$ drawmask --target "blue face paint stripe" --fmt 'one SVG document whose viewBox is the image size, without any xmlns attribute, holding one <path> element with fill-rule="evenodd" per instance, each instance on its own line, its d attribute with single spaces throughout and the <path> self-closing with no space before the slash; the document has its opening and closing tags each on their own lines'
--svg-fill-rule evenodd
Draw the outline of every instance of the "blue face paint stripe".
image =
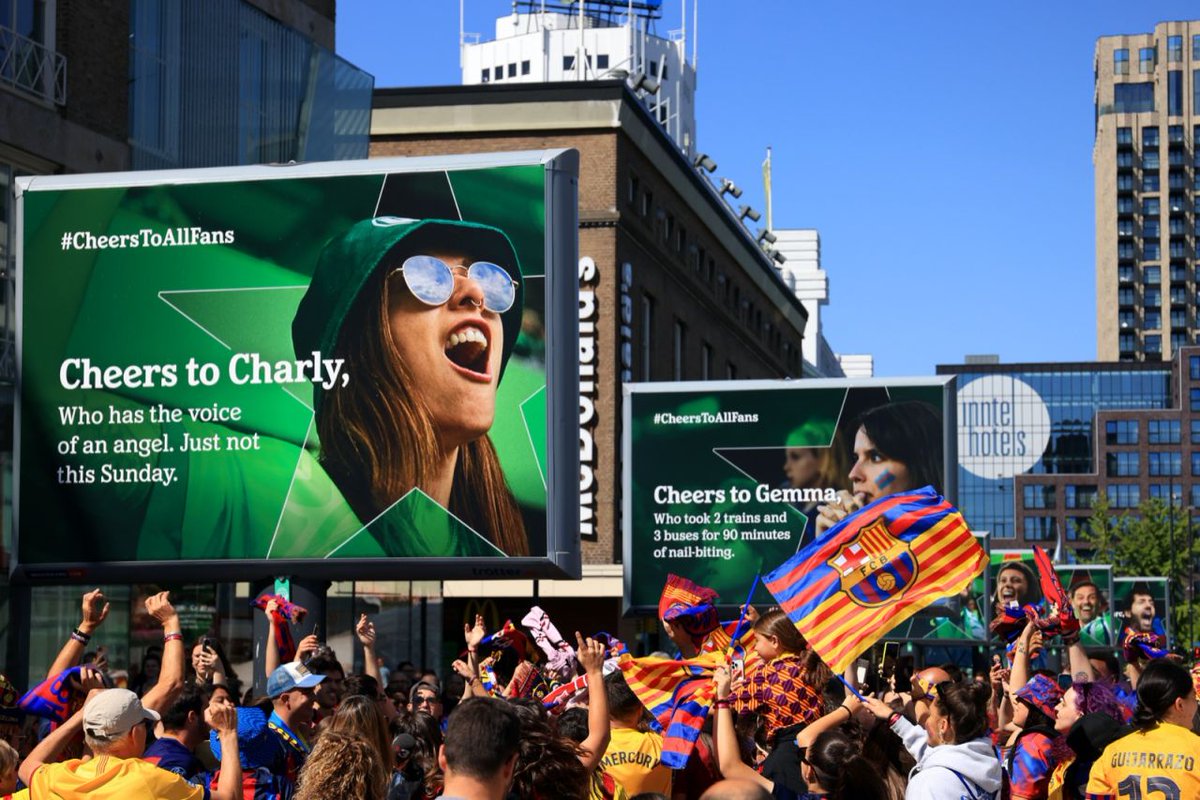
<svg viewBox="0 0 1200 800">
<path fill-rule="evenodd" d="M 880 489 L 885 489 L 895 481 L 895 475 L 889 470 L 885 470 L 878 475 L 874 481 L 875 485 Z"/>
</svg>

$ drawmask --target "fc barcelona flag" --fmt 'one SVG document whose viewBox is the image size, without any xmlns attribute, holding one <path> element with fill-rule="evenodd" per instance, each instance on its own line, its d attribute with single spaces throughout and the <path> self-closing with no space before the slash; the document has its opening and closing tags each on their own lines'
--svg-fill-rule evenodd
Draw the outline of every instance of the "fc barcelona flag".
<svg viewBox="0 0 1200 800">
<path fill-rule="evenodd" d="M 766 586 L 812 647 L 836 674 L 844 671 L 854 659 L 888 631 L 938 599 L 961 592 L 985 568 L 986 556 L 957 510 L 929 486 L 916 491 L 885 496 L 846 518 L 767 576 Z"/>
</svg>

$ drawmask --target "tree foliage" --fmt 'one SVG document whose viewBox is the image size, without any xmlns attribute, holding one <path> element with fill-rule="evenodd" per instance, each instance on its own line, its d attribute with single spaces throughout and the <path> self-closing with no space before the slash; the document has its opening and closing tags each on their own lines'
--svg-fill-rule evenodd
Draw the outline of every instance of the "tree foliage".
<svg viewBox="0 0 1200 800">
<path fill-rule="evenodd" d="M 1167 577 L 1171 593 L 1173 633 L 1178 641 L 1186 641 L 1190 629 L 1200 634 L 1200 620 L 1195 620 L 1195 628 L 1189 629 L 1188 623 L 1194 618 L 1195 609 L 1187 603 L 1186 589 L 1189 576 L 1200 552 L 1200 535 L 1192 535 L 1189 555 L 1189 524 L 1192 520 L 1187 506 L 1176 503 L 1174 507 L 1159 498 L 1147 498 L 1137 508 L 1114 514 L 1104 494 L 1100 493 L 1097 497 L 1089 524 L 1081 533 L 1082 538 L 1094 549 L 1094 562 L 1111 564 L 1116 577 L 1158 576 Z"/>
</svg>

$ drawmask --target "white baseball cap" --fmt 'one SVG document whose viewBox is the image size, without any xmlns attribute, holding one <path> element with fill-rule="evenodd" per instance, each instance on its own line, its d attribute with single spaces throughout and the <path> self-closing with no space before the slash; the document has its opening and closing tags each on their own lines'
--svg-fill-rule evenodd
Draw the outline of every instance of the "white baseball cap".
<svg viewBox="0 0 1200 800">
<path fill-rule="evenodd" d="M 161 717 L 156 711 L 144 708 L 136 694 L 126 689 L 114 688 L 101 691 L 86 702 L 83 711 L 83 727 L 86 734 L 109 739 L 118 737 L 126 733 L 143 721 L 158 721 Z"/>
</svg>

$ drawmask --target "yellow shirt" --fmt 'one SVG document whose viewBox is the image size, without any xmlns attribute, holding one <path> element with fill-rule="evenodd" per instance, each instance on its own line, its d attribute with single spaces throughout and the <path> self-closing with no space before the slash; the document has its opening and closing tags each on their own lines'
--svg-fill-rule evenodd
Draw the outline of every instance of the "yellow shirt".
<svg viewBox="0 0 1200 800">
<path fill-rule="evenodd" d="M 158 800 L 204 800 L 204 788 L 190 784 L 178 775 L 139 759 L 125 759 L 102 755 L 87 761 L 77 759 L 66 762 L 47 764 L 37 769 L 32 778 L 30 789 L 31 796 L 44 800 L 131 800 L 135 798 L 154 798 Z"/>
<path fill-rule="evenodd" d="M 644 733 L 635 729 L 614 727 L 611 731 L 611 738 L 600 764 L 601 768 L 619 782 L 630 796 L 646 792 L 656 792 L 671 796 L 672 770 L 661 763 L 663 740 L 661 735 L 652 732 Z"/>
<path fill-rule="evenodd" d="M 1073 756 L 1057 764 L 1050 777 L 1047 792 L 1047 800 L 1063 800 L 1064 794 L 1065 773 L 1074 761 Z"/>
<path fill-rule="evenodd" d="M 1121 738 L 1109 745 L 1090 770 L 1086 793 L 1087 800 L 1104 800 L 1133 797 L 1156 798 L 1200 798 L 1200 738 L 1187 729 L 1170 723 L 1162 723 L 1147 732 L 1136 731 Z"/>
</svg>

